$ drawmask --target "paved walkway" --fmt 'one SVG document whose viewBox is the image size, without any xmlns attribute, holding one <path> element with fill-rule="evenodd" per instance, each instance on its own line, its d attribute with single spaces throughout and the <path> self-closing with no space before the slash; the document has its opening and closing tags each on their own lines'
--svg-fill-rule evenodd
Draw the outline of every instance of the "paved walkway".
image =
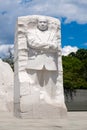
<svg viewBox="0 0 87 130">
<path fill-rule="evenodd" d="M 0 130 L 87 130 L 87 112 L 68 112 L 68 123 L 66 122 L 63 123 L 66 124 L 64 127 L 62 127 L 58 125 L 59 123 L 59 121 L 57 120 L 49 120 L 51 121 L 46 120 L 42 120 L 34 119 L 35 120 L 29 119 L 18 119 L 14 117 L 10 114 L 2 112 L 0 112 Z"/>
</svg>

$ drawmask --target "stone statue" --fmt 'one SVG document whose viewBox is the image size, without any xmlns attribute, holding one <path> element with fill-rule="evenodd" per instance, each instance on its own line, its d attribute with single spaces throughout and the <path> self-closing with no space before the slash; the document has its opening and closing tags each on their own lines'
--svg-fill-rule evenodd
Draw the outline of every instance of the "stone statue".
<svg viewBox="0 0 87 130">
<path fill-rule="evenodd" d="M 14 92 L 15 98 L 15 111 L 16 115 L 18 115 L 22 117 L 35 118 L 59 118 L 62 112 L 63 117 L 64 116 L 66 115 L 66 107 L 64 102 L 63 85 L 62 70 L 61 49 L 61 41 L 60 28 L 60 24 L 59 20 L 51 17 L 34 15 L 35 16 L 30 16 L 22 17 L 18 18 L 18 26 L 16 34 L 15 45 L 15 94 Z"/>
</svg>

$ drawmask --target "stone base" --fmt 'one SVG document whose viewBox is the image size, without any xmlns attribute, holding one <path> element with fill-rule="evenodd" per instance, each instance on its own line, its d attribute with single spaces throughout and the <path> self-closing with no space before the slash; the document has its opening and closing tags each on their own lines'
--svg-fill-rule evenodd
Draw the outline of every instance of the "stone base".
<svg viewBox="0 0 87 130">
<path fill-rule="evenodd" d="M 14 110 L 15 116 L 19 117 L 20 118 L 38 119 L 62 119 L 66 118 L 67 114 L 67 110 L 65 105 L 63 101 L 62 101 L 58 103 L 59 102 L 51 99 L 52 98 L 40 99 L 40 97 L 38 93 L 37 93 L 33 95 L 22 96 L 20 99 L 20 102 L 19 103 L 15 103 L 14 106 Z M 62 99 L 62 96 L 59 98 Z M 50 100 L 47 100 L 48 99 Z"/>
<path fill-rule="evenodd" d="M 67 112 L 66 108 L 60 107 L 55 106 L 47 104 L 36 104 L 32 105 L 26 107 L 29 108 L 28 111 L 22 112 L 20 114 L 21 118 L 30 118 L 33 119 L 31 118 L 36 119 L 59 119 L 66 118 L 67 114 Z"/>
</svg>

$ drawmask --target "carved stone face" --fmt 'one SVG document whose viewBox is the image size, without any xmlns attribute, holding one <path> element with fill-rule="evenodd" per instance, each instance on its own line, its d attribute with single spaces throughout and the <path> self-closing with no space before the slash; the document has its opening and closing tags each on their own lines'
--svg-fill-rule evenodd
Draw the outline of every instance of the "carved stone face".
<svg viewBox="0 0 87 130">
<path fill-rule="evenodd" d="M 44 18 L 40 18 L 39 20 L 38 18 L 38 22 L 37 25 L 38 29 L 42 31 L 46 31 L 48 28 L 48 21 Z"/>
</svg>

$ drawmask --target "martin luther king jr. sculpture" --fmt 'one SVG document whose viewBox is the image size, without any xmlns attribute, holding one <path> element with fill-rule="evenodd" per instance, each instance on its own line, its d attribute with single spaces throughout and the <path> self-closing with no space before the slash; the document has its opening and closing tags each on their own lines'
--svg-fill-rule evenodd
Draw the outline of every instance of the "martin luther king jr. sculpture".
<svg viewBox="0 0 87 130">
<path fill-rule="evenodd" d="M 14 104 L 15 114 L 21 117 L 34 118 L 58 118 L 66 115 L 66 107 L 64 102 L 63 83 L 62 59 L 61 48 L 61 42 L 60 25 L 60 21 L 57 19 L 51 17 L 43 16 L 33 15 L 31 16 L 19 17 L 18 20 L 16 32 L 15 45 L 15 75 L 14 100 Z"/>
</svg>

